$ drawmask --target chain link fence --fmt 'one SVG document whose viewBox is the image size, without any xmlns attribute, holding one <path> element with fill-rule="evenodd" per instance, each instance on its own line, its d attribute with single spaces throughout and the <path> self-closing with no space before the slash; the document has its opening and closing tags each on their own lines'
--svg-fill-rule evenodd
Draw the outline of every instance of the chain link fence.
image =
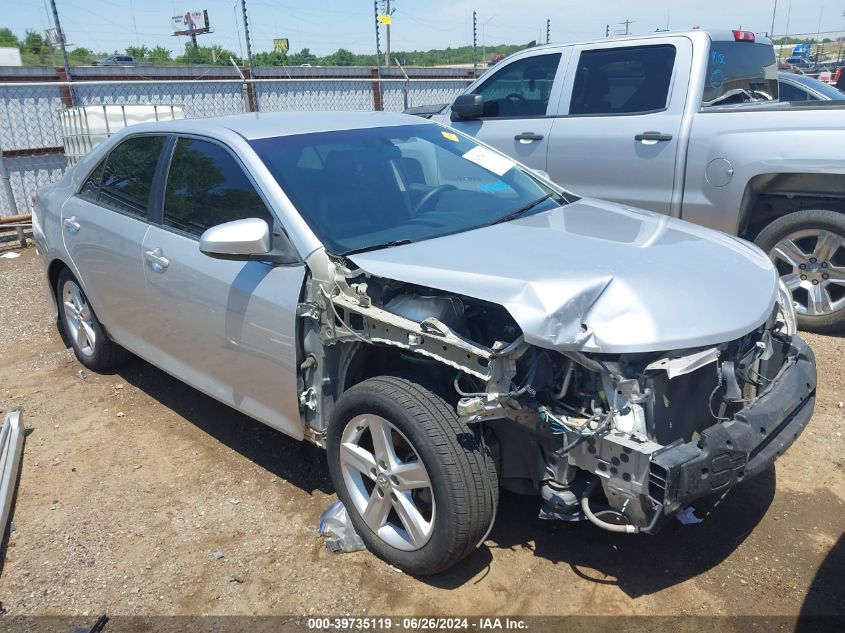
<svg viewBox="0 0 845 633">
<path fill-rule="evenodd" d="M 450 103 L 473 80 L 466 74 L 436 72 L 428 68 L 425 76 L 379 77 L 374 69 L 342 69 L 342 74 L 326 76 L 328 69 L 307 69 L 324 76 L 300 76 L 241 78 L 219 77 L 220 68 L 213 74 L 206 70 L 198 77 L 188 77 L 186 69 L 167 69 L 168 76 L 139 76 L 136 69 L 109 69 L 113 76 L 91 73 L 66 82 L 61 71 L 50 77 L 27 77 L 20 74 L 0 75 L 0 216 L 30 212 L 31 197 L 38 188 L 60 178 L 68 166 L 59 118 L 59 113 L 71 107 L 101 105 L 178 105 L 188 119 L 250 112 L 371 110 L 402 111 L 407 107 Z"/>
</svg>

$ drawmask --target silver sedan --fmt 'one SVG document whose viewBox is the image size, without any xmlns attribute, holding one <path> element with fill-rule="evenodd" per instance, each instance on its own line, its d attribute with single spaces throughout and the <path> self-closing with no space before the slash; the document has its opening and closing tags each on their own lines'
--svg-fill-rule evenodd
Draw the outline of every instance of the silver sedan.
<svg viewBox="0 0 845 633">
<path fill-rule="evenodd" d="M 486 145 L 447 127 L 406 115 L 378 113 L 291 113 L 166 122 L 129 127 L 92 151 L 57 183 L 38 191 L 33 227 L 60 330 L 82 365 L 105 371 L 134 353 L 198 389 L 288 435 L 326 447 L 333 482 L 357 532 L 376 555 L 413 574 L 437 573 L 456 563 L 484 541 L 494 522 L 500 488 L 537 496 L 541 517 L 589 521 L 602 530 L 654 534 L 676 512 L 767 468 L 803 430 L 813 411 L 816 378 L 813 354 L 795 332 L 795 314 L 789 294 L 766 255 L 743 241 L 654 213 L 576 196 Z"/>
</svg>

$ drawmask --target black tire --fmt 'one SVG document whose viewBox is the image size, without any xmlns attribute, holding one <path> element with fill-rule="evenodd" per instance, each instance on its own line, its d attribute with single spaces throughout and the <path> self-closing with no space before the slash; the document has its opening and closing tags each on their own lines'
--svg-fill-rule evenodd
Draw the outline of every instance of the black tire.
<svg viewBox="0 0 845 633">
<path fill-rule="evenodd" d="M 492 522 L 498 502 L 498 485 L 494 463 L 486 448 L 444 399 L 421 385 L 405 378 L 382 376 L 364 381 L 345 392 L 338 401 L 328 428 L 327 445 L 329 468 L 339 498 L 345 506 L 355 528 L 371 552 L 409 574 L 426 575 L 442 572 L 470 554 L 485 536 Z M 398 549 L 385 541 L 365 522 L 355 505 L 342 472 L 340 453 L 343 431 L 351 421 L 362 415 L 377 416 L 389 422 L 407 441 L 427 471 L 436 508 L 428 541 L 421 547 L 412 551 Z M 373 483 L 372 496 L 377 492 Z"/>
<path fill-rule="evenodd" d="M 773 254 L 775 247 L 783 240 L 792 235 L 821 230 L 833 233 L 845 240 L 845 214 L 827 210 L 802 210 L 782 216 L 764 228 L 754 242 L 775 261 L 782 276 L 788 275 L 789 265 L 782 259 L 778 260 Z M 845 305 L 837 309 L 820 315 L 798 314 L 798 324 L 800 329 L 820 333 L 828 333 L 845 329 Z M 833 253 L 829 260 L 823 263 L 829 266 L 845 267 L 845 246 Z M 837 300 L 845 295 L 845 285 L 840 289 L 838 284 L 834 286 L 828 285 L 827 297 Z M 809 300 L 805 289 L 793 292 L 794 299 L 800 304 Z M 812 238 L 804 238 L 805 249 L 812 249 Z M 809 277 L 813 277 L 812 272 L 823 273 L 824 269 L 810 272 Z"/>
<path fill-rule="evenodd" d="M 111 369 L 127 361 L 132 356 L 129 352 L 110 339 L 91 306 L 81 286 L 69 269 L 65 268 L 59 274 L 56 287 L 56 294 L 60 326 L 65 340 L 73 350 L 79 362 L 92 371 L 102 371 Z M 64 304 L 65 292 L 70 288 L 69 284 L 75 286 L 83 299 L 90 317 L 86 321 L 93 333 L 94 343 L 83 347 L 72 334 L 78 327 L 69 322 L 68 310 Z"/>
</svg>

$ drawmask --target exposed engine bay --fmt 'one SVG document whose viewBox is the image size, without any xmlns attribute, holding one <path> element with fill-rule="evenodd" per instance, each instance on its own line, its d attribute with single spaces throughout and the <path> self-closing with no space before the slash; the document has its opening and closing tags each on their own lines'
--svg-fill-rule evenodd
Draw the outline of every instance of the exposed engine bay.
<svg viewBox="0 0 845 633">
<path fill-rule="evenodd" d="M 300 406 L 310 439 L 319 444 L 335 400 L 349 385 L 386 372 L 417 375 L 436 387 L 486 445 L 494 458 L 501 487 L 514 492 L 542 496 L 541 518 L 563 520 L 588 520 L 605 530 L 655 533 L 665 520 L 696 499 L 723 492 L 769 464 L 772 450 L 780 454 L 805 426 L 815 394 L 815 371 L 810 350 L 797 336 L 777 305 L 765 323 L 737 339 L 706 347 L 641 353 L 587 353 L 578 348 L 593 335 L 589 323 L 578 324 L 582 333 L 566 348 L 550 349 L 527 343 L 518 324 L 504 307 L 473 298 L 369 275 L 342 258 L 336 258 L 325 280 L 309 279 L 299 310 L 303 361 L 300 368 Z M 785 386 L 784 370 L 794 366 L 802 371 L 790 373 L 790 384 Z M 791 406 L 797 413 L 783 421 L 783 413 Z"/>
</svg>

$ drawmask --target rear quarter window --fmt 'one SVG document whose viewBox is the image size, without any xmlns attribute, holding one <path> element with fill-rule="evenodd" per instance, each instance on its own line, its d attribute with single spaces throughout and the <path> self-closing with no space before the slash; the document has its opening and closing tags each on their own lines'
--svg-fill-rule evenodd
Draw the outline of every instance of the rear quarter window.
<svg viewBox="0 0 845 633">
<path fill-rule="evenodd" d="M 778 100 L 779 96 L 777 62 L 773 48 L 769 45 L 746 42 L 724 41 L 714 41 L 711 45 L 703 95 L 703 106 L 729 105 L 746 102 Z"/>
</svg>

